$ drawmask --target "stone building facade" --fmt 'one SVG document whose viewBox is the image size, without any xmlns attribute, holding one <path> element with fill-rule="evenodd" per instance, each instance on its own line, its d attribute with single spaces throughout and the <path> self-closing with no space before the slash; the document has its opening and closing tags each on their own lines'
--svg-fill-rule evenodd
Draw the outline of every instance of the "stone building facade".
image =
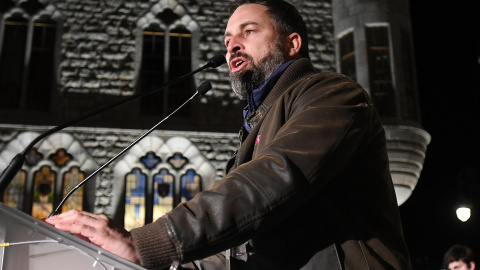
<svg viewBox="0 0 480 270">
<path fill-rule="evenodd" d="M 0 67 L 9 72 L 6 51 L 9 30 L 19 24 L 24 25 L 26 38 L 23 72 L 20 77 L 19 96 L 14 107 L 9 102 L 0 106 L 0 169 L 5 168 L 15 154 L 19 153 L 35 136 L 52 127 L 71 121 L 97 109 L 140 93 L 146 52 L 146 32 L 157 31 L 157 36 L 165 37 L 165 54 L 162 61 L 175 61 L 168 51 L 175 37 L 185 32 L 191 45 L 189 55 L 191 71 L 201 67 L 213 56 L 226 53 L 222 35 L 228 20 L 228 7 L 231 1 L 189 0 L 31 0 L 0 0 Z M 394 103 L 400 113 L 384 115 L 392 167 L 400 191 L 405 190 L 407 199 L 418 180 L 430 137 L 421 127 L 417 102 L 412 45 L 409 22 L 408 1 L 398 0 L 388 4 L 378 0 L 325 0 L 305 1 L 291 0 L 305 18 L 309 34 L 310 58 L 318 71 L 342 71 L 341 38 L 350 31 L 356 31 L 354 46 L 358 80 L 371 93 L 368 68 L 366 38 L 362 37 L 366 25 L 387 25 L 390 39 L 389 54 L 392 73 L 397 80 L 391 83 L 396 94 Z M 166 161 L 170 154 L 181 153 L 197 171 L 206 170 L 201 178 L 217 180 L 223 176 L 223 167 L 238 145 L 236 132 L 241 124 L 241 111 L 244 105 L 230 90 L 227 65 L 210 68 L 193 75 L 192 88 L 186 92 L 193 94 L 195 88 L 207 79 L 214 86 L 206 95 L 192 100 L 186 113 L 172 116 L 148 136 L 150 144 L 142 142 L 146 153 L 156 147 L 167 168 L 174 169 Z M 142 111 L 142 103 L 139 99 L 78 123 L 59 132 L 55 142 L 46 143 L 48 139 L 39 143 L 37 149 L 45 159 L 44 163 L 57 169 L 59 174 L 63 169 L 46 159 L 62 147 L 77 154 L 85 160 L 84 171 L 92 172 L 118 154 L 132 142 L 174 109 L 165 99 L 156 105 L 166 109 L 157 114 L 147 114 Z M 146 168 L 137 161 L 130 161 L 123 170 L 115 167 L 134 152 L 129 152 L 101 171 L 86 187 L 87 210 L 121 218 L 118 208 L 125 187 L 115 170 L 127 171 L 137 167 Z M 50 37 L 52 54 L 48 61 L 41 61 L 35 58 L 36 28 L 55 28 Z M 39 97 L 31 94 L 32 88 L 27 84 L 34 80 L 50 82 Z M 0 76 L 0 95 L 10 91 L 2 82 L 9 80 Z M 164 74 L 181 75 L 171 66 L 165 64 Z M 409 79 L 400 70 L 408 63 L 412 68 Z M 410 105 L 415 114 L 411 117 L 401 109 Z M 45 71 L 49 80 L 37 79 L 34 75 Z M 397 43 L 400 39 L 409 50 L 399 49 Z M 143 157 L 141 153 L 133 154 L 132 159 Z M 23 167 L 33 173 L 34 169 L 27 164 Z M 184 145 L 191 145 L 195 151 L 186 150 Z M 400 37 L 395 34 L 400 28 L 404 34 Z M 407 81 L 410 87 L 407 92 L 404 85 Z M 399 11 L 399 16 L 388 16 Z"/>
</svg>

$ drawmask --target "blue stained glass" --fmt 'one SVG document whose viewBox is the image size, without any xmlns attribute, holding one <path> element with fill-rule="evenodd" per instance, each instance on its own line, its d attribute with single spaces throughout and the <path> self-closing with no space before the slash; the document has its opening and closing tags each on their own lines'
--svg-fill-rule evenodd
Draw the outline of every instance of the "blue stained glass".
<svg viewBox="0 0 480 270">
<path fill-rule="evenodd" d="M 141 173 L 142 172 L 138 169 L 133 169 L 132 172 L 136 177 L 136 183 L 135 188 L 134 188 L 130 190 L 131 194 L 131 196 L 139 196 L 143 197 L 145 194 L 146 182 L 146 178 L 145 174 Z"/>
<path fill-rule="evenodd" d="M 30 166 L 36 165 L 39 160 L 43 159 L 43 155 L 40 153 L 38 153 L 36 148 L 35 147 L 31 149 L 25 157 L 26 158 L 25 163 Z"/>
<path fill-rule="evenodd" d="M 140 160 L 145 166 L 146 168 L 150 169 L 154 168 L 157 164 L 161 162 L 161 158 L 157 156 L 154 152 L 148 152 L 145 156 L 141 157 Z"/>
<path fill-rule="evenodd" d="M 200 176 L 196 174 L 197 173 L 193 170 L 188 170 L 185 174 L 181 176 L 181 195 L 182 199 L 189 200 L 193 198 L 201 189 L 201 181 Z"/>
<path fill-rule="evenodd" d="M 124 227 L 128 230 L 141 226 L 145 224 L 145 201 L 147 178 L 146 174 L 142 173 L 141 169 L 137 168 L 133 168 L 131 172 L 126 175 L 125 182 L 125 206 Z"/>
<path fill-rule="evenodd" d="M 173 197 L 173 181 L 169 180 L 171 181 L 166 180 L 167 177 L 172 177 L 169 174 L 167 169 L 161 169 L 160 172 L 154 175 L 154 181 L 156 189 L 154 193 L 154 204 L 158 204 L 161 197 Z"/>
<path fill-rule="evenodd" d="M 135 219 L 139 219 L 140 217 L 140 205 L 136 204 L 135 207 L 135 215 L 134 213 Z"/>
</svg>

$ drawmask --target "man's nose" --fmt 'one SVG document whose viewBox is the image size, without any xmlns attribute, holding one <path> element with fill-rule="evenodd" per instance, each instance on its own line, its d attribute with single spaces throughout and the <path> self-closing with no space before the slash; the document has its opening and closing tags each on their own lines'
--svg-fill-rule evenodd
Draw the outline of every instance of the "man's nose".
<svg viewBox="0 0 480 270">
<path fill-rule="evenodd" d="M 239 51 L 244 49 L 243 43 L 241 42 L 241 38 L 236 37 L 232 37 L 229 42 L 229 43 L 227 47 L 227 51 L 231 54 L 233 54 Z"/>
</svg>

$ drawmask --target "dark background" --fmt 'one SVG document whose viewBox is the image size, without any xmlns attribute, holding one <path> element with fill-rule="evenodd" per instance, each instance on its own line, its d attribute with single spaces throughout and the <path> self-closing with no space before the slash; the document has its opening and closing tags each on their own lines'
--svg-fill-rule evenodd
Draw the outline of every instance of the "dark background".
<svg viewBox="0 0 480 270">
<path fill-rule="evenodd" d="M 400 208 L 405 237 L 409 248 L 414 269 L 441 269 L 444 252 L 455 243 L 461 243 L 470 246 L 476 254 L 476 264 L 480 266 L 480 187 L 479 129 L 480 117 L 479 109 L 480 105 L 480 21 L 478 17 L 478 9 L 467 5 L 451 3 L 444 5 L 434 2 L 427 5 L 424 1 L 410 1 L 419 94 L 423 127 L 433 138 L 427 149 L 424 167 L 417 186 L 412 195 Z M 472 217 L 465 223 L 457 219 L 455 211 L 459 203 L 468 199 L 472 207 Z"/>
</svg>

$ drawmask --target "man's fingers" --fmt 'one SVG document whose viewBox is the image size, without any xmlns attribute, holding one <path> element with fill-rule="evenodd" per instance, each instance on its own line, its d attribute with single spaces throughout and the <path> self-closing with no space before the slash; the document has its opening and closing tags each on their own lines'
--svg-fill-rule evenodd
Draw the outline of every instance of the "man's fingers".
<svg viewBox="0 0 480 270">
<path fill-rule="evenodd" d="M 81 235 L 89 239 L 93 243 L 100 246 L 104 245 L 107 240 L 109 235 L 108 228 L 105 227 L 107 223 L 105 220 L 99 219 L 93 216 L 88 215 L 84 215 L 81 213 L 73 215 L 75 217 L 68 217 L 57 222 L 54 225 L 57 229 L 75 234 Z"/>
<path fill-rule="evenodd" d="M 80 211 L 76 210 L 71 210 L 67 212 L 57 215 L 51 217 L 46 219 L 45 221 L 49 223 L 55 223 L 63 221 L 67 221 L 73 219 L 78 215 Z"/>
<path fill-rule="evenodd" d="M 60 224 L 80 224 L 95 227 L 99 227 L 104 226 L 104 223 L 108 222 L 108 217 L 101 215 L 97 215 L 86 212 L 75 210 L 70 210 L 70 211 L 51 218 L 44 220 L 47 222 L 54 225 Z"/>
<path fill-rule="evenodd" d="M 76 210 L 71 210 L 67 212 L 50 218 L 45 221 L 53 225 L 57 228 L 63 231 L 67 231 L 86 238 L 92 243 L 126 259 L 138 263 L 139 261 L 138 254 L 134 247 L 130 233 L 123 228 L 115 224 L 105 215 L 99 215 Z"/>
</svg>

